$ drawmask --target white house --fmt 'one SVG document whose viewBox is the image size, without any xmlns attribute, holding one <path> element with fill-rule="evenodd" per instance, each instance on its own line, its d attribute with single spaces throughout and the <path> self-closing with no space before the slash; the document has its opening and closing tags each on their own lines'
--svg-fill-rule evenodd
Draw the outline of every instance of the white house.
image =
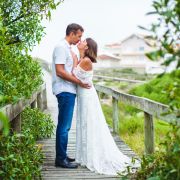
<svg viewBox="0 0 180 180">
<path fill-rule="evenodd" d="M 94 68 L 98 69 L 99 68 L 110 68 L 119 67 L 120 58 L 116 57 L 113 55 L 105 53 L 106 54 L 102 54 L 98 55 L 97 59 L 97 63 L 94 63 Z"/>
<path fill-rule="evenodd" d="M 145 72 L 150 73 L 151 73 L 151 68 L 153 71 L 152 73 L 162 73 L 163 69 L 160 64 L 162 63 L 160 61 L 152 62 L 145 54 L 156 50 L 157 48 L 154 41 L 151 39 L 147 37 L 142 35 L 132 34 L 132 35 L 126 38 L 120 42 L 106 45 L 105 48 L 105 50 L 120 59 L 119 64 L 120 67 L 143 68 Z"/>
</svg>

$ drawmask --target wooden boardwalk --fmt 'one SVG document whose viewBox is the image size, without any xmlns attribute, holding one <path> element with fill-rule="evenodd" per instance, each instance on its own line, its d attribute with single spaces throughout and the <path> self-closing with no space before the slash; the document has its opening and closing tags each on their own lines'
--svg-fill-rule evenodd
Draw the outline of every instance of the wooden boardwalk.
<svg viewBox="0 0 180 180">
<path fill-rule="evenodd" d="M 102 175 L 89 171 L 87 168 L 79 166 L 77 169 L 71 169 L 57 168 L 54 166 L 55 154 L 55 136 L 52 137 L 52 138 L 39 141 L 38 140 L 38 144 L 42 144 L 43 146 L 43 151 L 45 155 L 44 163 L 42 169 L 42 175 L 43 179 L 48 180 L 59 180 L 59 179 L 63 180 L 78 179 L 78 180 L 83 179 L 121 179 L 118 177 L 112 176 Z M 47 85 L 47 93 L 48 107 L 47 112 L 50 113 L 53 119 L 55 124 L 57 124 L 57 103 L 55 98 L 52 94 L 51 89 L 51 78 L 49 74 L 45 72 L 44 71 L 45 77 L 45 81 Z M 76 133 L 76 124 L 75 119 L 73 119 L 73 123 L 69 135 L 68 151 L 68 155 L 71 157 L 75 157 L 75 153 Z M 134 157 L 136 156 L 134 152 L 117 136 L 114 136 L 115 141 L 120 150 L 126 155 L 130 157 Z"/>
</svg>

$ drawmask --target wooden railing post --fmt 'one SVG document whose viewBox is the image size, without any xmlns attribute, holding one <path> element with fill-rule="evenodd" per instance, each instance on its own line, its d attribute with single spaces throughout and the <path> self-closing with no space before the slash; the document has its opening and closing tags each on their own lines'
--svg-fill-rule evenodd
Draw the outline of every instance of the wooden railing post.
<svg viewBox="0 0 180 180">
<path fill-rule="evenodd" d="M 117 99 L 113 97 L 112 99 L 113 111 L 113 131 L 114 133 L 118 133 L 119 129 L 119 125 L 118 112 L 118 100 Z"/>
<path fill-rule="evenodd" d="M 42 93 L 40 92 L 37 96 L 37 108 L 40 108 L 38 109 L 43 110 L 43 104 Z"/>
<path fill-rule="evenodd" d="M 145 140 L 145 152 L 146 154 L 150 154 L 154 152 L 154 127 L 153 116 L 149 114 L 146 112 L 144 112 L 144 124 Z"/>
<path fill-rule="evenodd" d="M 42 93 L 42 99 L 43 103 L 42 101 L 43 105 L 43 110 L 47 109 L 47 95 L 46 88 L 45 88 Z"/>
<path fill-rule="evenodd" d="M 31 103 L 31 107 L 32 109 L 37 107 L 37 99 L 35 100 Z"/>
<path fill-rule="evenodd" d="M 101 98 L 101 93 L 102 92 L 98 91 L 97 92 L 99 99 Z"/>
<path fill-rule="evenodd" d="M 14 132 L 20 133 L 21 131 L 21 114 L 18 114 L 13 120 L 11 123 L 12 128 Z"/>
</svg>

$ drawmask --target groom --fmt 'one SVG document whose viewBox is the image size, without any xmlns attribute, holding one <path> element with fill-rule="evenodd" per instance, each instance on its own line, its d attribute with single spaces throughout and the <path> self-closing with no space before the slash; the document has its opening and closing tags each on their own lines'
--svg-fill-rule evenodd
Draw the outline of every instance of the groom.
<svg viewBox="0 0 180 180">
<path fill-rule="evenodd" d="M 71 127 L 71 126 L 76 94 L 76 85 L 80 85 L 80 86 L 85 88 L 89 88 L 88 84 L 84 84 L 76 78 L 71 74 L 73 66 L 73 59 L 71 53 L 71 44 L 76 45 L 81 39 L 84 29 L 79 24 L 72 23 L 67 26 L 66 31 L 66 35 L 64 39 L 60 41 L 60 42 L 55 48 L 53 52 L 52 73 L 52 88 L 53 94 L 57 97 L 59 113 L 58 116 L 58 122 L 56 132 L 56 154 L 55 165 L 56 167 L 71 168 L 76 168 L 78 167 L 77 163 L 73 163 L 74 159 L 67 156 L 68 133 Z"/>
</svg>

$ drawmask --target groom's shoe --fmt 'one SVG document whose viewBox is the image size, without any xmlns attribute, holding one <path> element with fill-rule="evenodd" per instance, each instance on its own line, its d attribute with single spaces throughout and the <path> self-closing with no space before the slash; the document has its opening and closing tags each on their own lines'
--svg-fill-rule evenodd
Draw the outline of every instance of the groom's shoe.
<svg viewBox="0 0 180 180">
<path fill-rule="evenodd" d="M 75 160 L 75 158 L 71 158 L 67 156 L 67 160 L 70 162 L 74 162 Z"/>
<path fill-rule="evenodd" d="M 77 168 L 78 166 L 78 164 L 77 163 L 73 163 L 69 162 L 67 158 L 66 158 L 62 161 L 57 162 L 59 161 L 55 161 L 55 165 L 56 167 L 69 168 Z"/>
</svg>

